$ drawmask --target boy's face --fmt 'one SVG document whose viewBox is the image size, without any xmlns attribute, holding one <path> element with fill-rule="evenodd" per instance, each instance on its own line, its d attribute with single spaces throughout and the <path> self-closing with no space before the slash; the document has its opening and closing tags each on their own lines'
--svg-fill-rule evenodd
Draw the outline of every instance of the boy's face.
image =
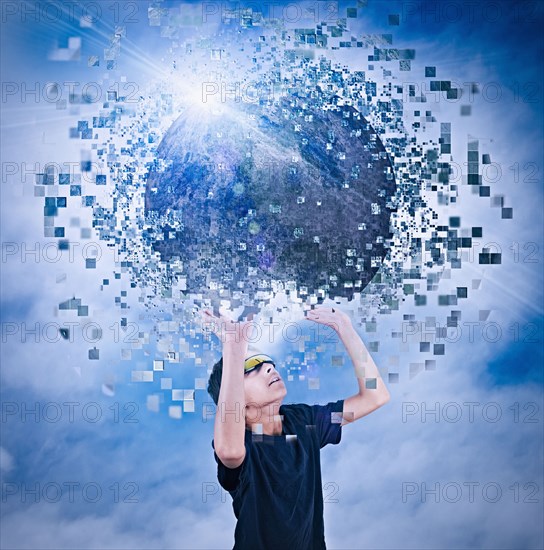
<svg viewBox="0 0 544 550">
<path fill-rule="evenodd" d="M 244 374 L 244 387 L 246 404 L 251 404 L 260 406 L 264 406 L 273 403 L 281 402 L 287 393 L 285 385 L 280 375 L 272 363 L 263 363 L 261 366 L 249 372 Z"/>
</svg>

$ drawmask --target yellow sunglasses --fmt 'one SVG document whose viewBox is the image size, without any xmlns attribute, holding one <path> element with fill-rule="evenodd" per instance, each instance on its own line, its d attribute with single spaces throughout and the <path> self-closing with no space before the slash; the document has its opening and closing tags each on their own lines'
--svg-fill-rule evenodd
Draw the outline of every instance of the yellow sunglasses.
<svg viewBox="0 0 544 550">
<path fill-rule="evenodd" d="M 258 354 L 250 357 L 245 360 L 244 367 L 244 374 L 248 373 L 255 369 L 259 368 L 262 364 L 267 363 L 271 363 L 275 366 L 274 360 L 270 356 L 263 354 Z"/>
</svg>

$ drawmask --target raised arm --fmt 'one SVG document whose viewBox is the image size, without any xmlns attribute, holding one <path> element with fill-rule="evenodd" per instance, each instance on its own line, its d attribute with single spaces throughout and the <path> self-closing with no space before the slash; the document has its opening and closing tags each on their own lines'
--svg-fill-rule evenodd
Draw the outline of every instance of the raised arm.
<svg viewBox="0 0 544 550">
<path fill-rule="evenodd" d="M 390 395 L 375 363 L 365 345 L 353 326 L 348 315 L 335 308 L 318 307 L 307 314 L 308 319 L 331 327 L 336 331 L 343 343 L 352 361 L 359 387 L 358 393 L 344 400 L 343 418 L 342 425 L 346 424 L 365 416 L 390 401 Z"/>
<path fill-rule="evenodd" d="M 223 346 L 223 365 L 221 382 L 214 425 L 214 446 L 217 456 L 227 468 L 236 468 L 242 463 L 245 457 L 245 409 L 244 376 L 244 362 L 247 354 L 248 344 L 246 333 L 248 322 L 235 322 L 223 315 L 215 316 L 208 310 L 204 310 L 203 319 L 222 342 Z"/>
</svg>

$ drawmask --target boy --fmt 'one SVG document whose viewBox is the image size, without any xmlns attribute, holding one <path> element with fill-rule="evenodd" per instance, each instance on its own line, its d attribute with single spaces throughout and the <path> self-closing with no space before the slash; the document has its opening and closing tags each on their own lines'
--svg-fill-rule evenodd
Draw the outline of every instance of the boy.
<svg viewBox="0 0 544 550">
<path fill-rule="evenodd" d="M 377 368 L 346 314 L 334 309 L 320 307 L 308 312 L 307 319 L 333 327 L 343 342 L 354 365 L 359 386 L 358 394 L 325 405 L 281 404 L 288 391 L 271 357 L 263 354 L 248 355 L 247 329 L 250 321 L 236 323 L 222 315 L 215 317 L 210 310 L 204 311 L 204 321 L 213 322 L 212 330 L 223 341 L 223 357 L 214 365 L 207 389 L 217 406 L 212 445 L 218 468 L 218 481 L 231 494 L 236 519 L 234 550 L 325 550 L 320 455 L 320 449 L 328 444 L 339 444 L 341 437 L 341 427 L 370 413 L 388 402 L 390 397 Z"/>
</svg>

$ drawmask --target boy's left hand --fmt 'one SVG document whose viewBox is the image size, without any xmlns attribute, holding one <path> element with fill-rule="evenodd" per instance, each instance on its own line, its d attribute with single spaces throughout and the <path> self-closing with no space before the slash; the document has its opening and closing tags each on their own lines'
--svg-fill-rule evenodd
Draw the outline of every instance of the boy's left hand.
<svg viewBox="0 0 544 550">
<path fill-rule="evenodd" d="M 306 317 L 309 320 L 329 326 L 337 332 L 339 332 L 351 326 L 351 318 L 345 313 L 336 308 L 321 306 L 319 306 L 314 309 L 308 311 Z"/>
</svg>

